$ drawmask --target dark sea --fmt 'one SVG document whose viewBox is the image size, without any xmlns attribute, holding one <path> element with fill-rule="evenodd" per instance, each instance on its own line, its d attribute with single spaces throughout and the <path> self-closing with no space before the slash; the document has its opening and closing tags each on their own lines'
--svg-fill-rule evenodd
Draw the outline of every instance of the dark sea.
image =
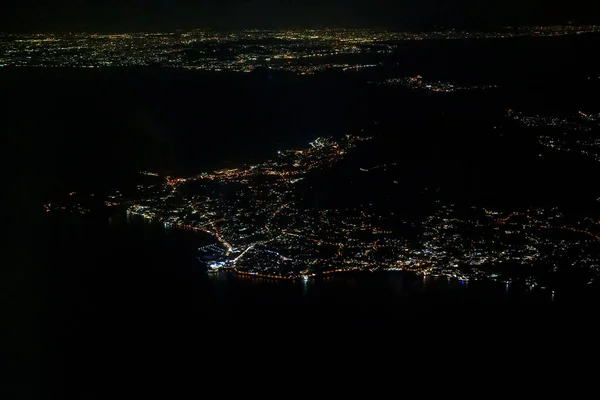
<svg viewBox="0 0 600 400">
<path fill-rule="evenodd" d="M 441 348 L 491 345 L 516 336 L 524 348 L 565 328 L 588 321 L 596 296 L 585 291 L 527 291 L 520 287 L 491 282 L 466 282 L 394 272 L 356 273 L 309 281 L 283 282 L 244 278 L 229 274 L 208 275 L 197 257 L 197 248 L 211 241 L 208 237 L 126 218 L 122 212 L 77 218 L 44 215 L 42 205 L 68 192 L 101 193 L 135 183 L 141 169 L 183 174 L 263 160 L 280 149 L 304 146 L 318 136 L 361 132 L 375 135 L 380 152 L 358 153 L 347 162 L 370 167 L 383 160 L 398 160 L 403 193 L 398 194 L 398 205 L 407 215 L 423 213 L 417 193 L 441 187 L 445 200 L 500 207 L 559 204 L 581 212 L 596 209 L 598 166 L 586 160 L 539 156 L 534 137 L 523 130 L 503 130 L 503 116 L 509 108 L 530 112 L 600 112 L 598 96 L 600 68 L 595 54 L 598 38 L 590 34 L 574 38 L 519 39 L 503 41 L 448 41 L 406 45 L 380 70 L 354 74 L 328 73 L 306 78 L 262 71 L 247 75 L 201 74 L 171 70 L 142 69 L 81 71 L 52 69 L 4 69 L 0 72 L 6 191 L 8 232 L 2 282 L 7 325 L 6 388 L 21 398 L 113 398 L 121 386 L 141 385 L 150 393 L 149 381 L 166 379 L 165 369 L 187 381 L 206 377 L 206 369 L 229 375 L 234 369 L 254 370 L 265 351 L 273 350 L 317 364 L 328 345 L 347 355 L 372 342 L 413 351 L 415 345 Z M 378 87 L 368 81 L 415 74 L 467 83 L 501 85 L 497 91 L 435 96 L 424 93 Z M 360 190 L 345 189 L 358 199 Z"/>
</svg>

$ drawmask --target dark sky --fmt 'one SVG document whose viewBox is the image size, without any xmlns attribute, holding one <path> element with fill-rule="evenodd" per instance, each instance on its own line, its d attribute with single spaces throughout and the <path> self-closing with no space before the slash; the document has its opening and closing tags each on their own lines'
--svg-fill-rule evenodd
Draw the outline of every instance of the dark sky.
<svg viewBox="0 0 600 400">
<path fill-rule="evenodd" d="M 48 30 L 63 31 L 76 30 L 99 31 L 167 30 L 208 27 L 227 28 L 327 27 L 388 27 L 412 29 L 426 29 L 434 26 L 484 28 L 512 24 L 529 24 L 566 23 L 571 20 L 576 23 L 600 23 L 600 6 L 594 0 L 476 0 L 260 0 L 25 0 L 5 0 L 0 9 L 0 31 L 33 31 Z"/>
</svg>

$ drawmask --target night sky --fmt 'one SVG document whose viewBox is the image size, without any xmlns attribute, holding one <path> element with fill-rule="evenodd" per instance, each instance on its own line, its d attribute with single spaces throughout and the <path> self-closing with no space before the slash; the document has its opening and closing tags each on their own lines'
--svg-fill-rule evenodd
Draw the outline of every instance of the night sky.
<svg viewBox="0 0 600 400">
<path fill-rule="evenodd" d="M 587 0 L 489 0 L 266 0 L 37 0 L 5 0 L 0 11 L 0 31 L 114 31 L 169 30 L 195 28 L 289 28 L 316 27 L 384 27 L 406 29 L 427 29 L 437 26 L 464 28 L 494 28 L 498 26 L 515 24 L 588 23 L 600 23 L 600 6 L 595 2 Z"/>
</svg>

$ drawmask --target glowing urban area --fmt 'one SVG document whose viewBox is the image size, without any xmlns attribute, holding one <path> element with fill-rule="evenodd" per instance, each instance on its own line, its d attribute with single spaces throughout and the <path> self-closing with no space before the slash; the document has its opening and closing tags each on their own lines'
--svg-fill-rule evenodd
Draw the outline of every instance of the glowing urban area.
<svg viewBox="0 0 600 400">
<path fill-rule="evenodd" d="M 588 272 L 591 284 L 600 274 L 600 221 L 590 218 L 579 220 L 557 208 L 530 208 L 510 213 L 475 207 L 463 208 L 436 200 L 434 211 L 418 223 L 398 220 L 393 211 L 375 207 L 332 208 L 312 206 L 306 199 L 315 179 L 321 178 L 336 164 L 360 151 L 376 139 L 366 136 L 345 135 L 340 140 L 321 136 L 302 149 L 280 150 L 269 160 L 251 165 L 202 173 L 191 177 L 162 176 L 157 173 L 144 171 L 141 177 L 148 183 L 138 185 L 135 193 L 126 195 L 118 191 L 105 198 L 105 206 L 126 209 L 127 218 L 142 218 L 162 224 L 167 228 L 204 232 L 214 238 L 214 243 L 199 249 L 199 257 L 211 272 L 226 270 L 234 273 L 274 279 L 305 279 L 349 271 L 404 270 L 427 276 L 442 276 L 463 281 L 489 279 L 511 284 L 516 274 L 527 271 L 525 281 L 530 288 L 544 288 L 544 283 L 538 280 L 540 270 L 550 274 L 568 257 L 569 263 Z M 74 192 L 66 196 L 71 202 L 45 204 L 47 213 L 68 211 L 83 215 L 90 212 Z M 356 173 L 367 178 L 394 168 L 393 164 L 360 167 Z M 525 117 L 511 110 L 510 117 L 529 124 L 561 122 L 553 118 Z M 399 183 L 390 179 L 388 185 L 393 187 Z M 592 123 L 588 117 L 581 122 Z"/>
<path fill-rule="evenodd" d="M 403 32 L 388 30 L 357 29 L 266 30 L 217 31 L 213 30 L 197 30 L 162 33 L 149 32 L 110 34 L 90 33 L 64 33 L 0 34 L 0 67 L 69 67 L 86 68 L 151 66 L 212 71 L 250 72 L 258 68 L 291 72 L 304 75 L 332 69 L 353 70 L 379 66 L 378 55 L 392 54 L 404 43 L 411 41 L 473 39 L 501 39 L 531 36 L 541 37 L 583 34 L 600 31 L 600 26 L 591 25 L 583 26 L 542 26 L 506 28 L 498 32 L 477 32 L 450 30 L 427 32 Z M 373 55 L 374 61 L 368 63 L 352 59 L 352 55 Z"/>
</svg>

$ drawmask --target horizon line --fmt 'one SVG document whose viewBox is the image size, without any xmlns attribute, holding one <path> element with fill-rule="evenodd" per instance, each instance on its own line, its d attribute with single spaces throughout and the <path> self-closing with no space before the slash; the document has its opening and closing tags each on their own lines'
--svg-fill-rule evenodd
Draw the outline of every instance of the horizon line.
<svg viewBox="0 0 600 400">
<path fill-rule="evenodd" d="M 0 31 L 0 35 L 50 34 L 101 34 L 105 35 L 118 34 L 173 34 L 179 32 L 206 31 L 255 31 L 259 32 L 274 31 L 301 31 L 346 30 L 380 30 L 400 32 L 423 33 L 427 32 L 446 31 L 471 32 L 503 30 L 546 27 L 561 27 L 584 28 L 600 27 L 600 24 L 513 24 L 487 28 L 465 28 L 440 26 L 436 29 L 435 25 L 430 29 L 415 29 L 384 27 L 379 26 L 367 27 L 294 27 L 262 28 L 253 27 L 237 28 L 213 27 L 180 28 L 169 30 L 71 30 L 54 30 Z"/>
</svg>

